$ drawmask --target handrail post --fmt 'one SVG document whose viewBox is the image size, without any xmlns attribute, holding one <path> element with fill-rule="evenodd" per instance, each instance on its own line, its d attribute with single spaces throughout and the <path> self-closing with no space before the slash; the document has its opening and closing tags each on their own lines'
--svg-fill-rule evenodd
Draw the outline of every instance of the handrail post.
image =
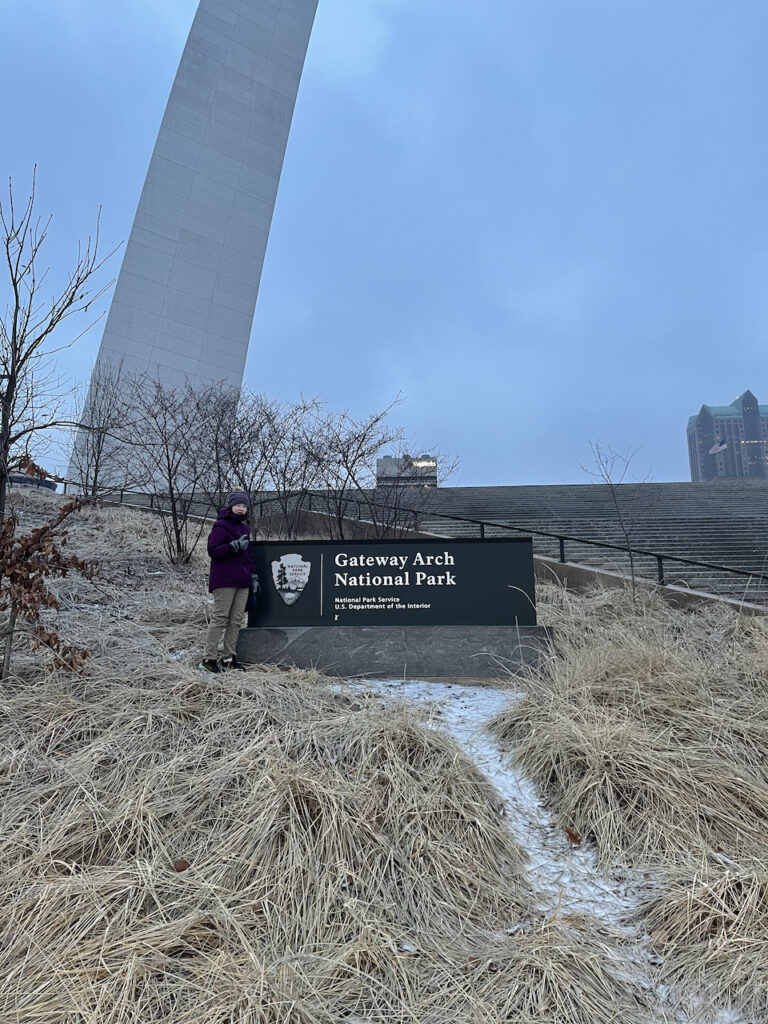
<svg viewBox="0 0 768 1024">
<path fill-rule="evenodd" d="M 559 535 L 558 539 L 559 543 L 559 561 L 564 564 L 565 561 L 565 542 L 563 537 Z"/>
<path fill-rule="evenodd" d="M 485 537 L 485 525 L 482 521 L 480 524 L 480 539 L 484 539 Z"/>
<path fill-rule="evenodd" d="M 661 555 L 657 555 L 657 565 L 658 581 L 660 585 L 664 585 L 664 577 L 663 558 Z"/>
</svg>

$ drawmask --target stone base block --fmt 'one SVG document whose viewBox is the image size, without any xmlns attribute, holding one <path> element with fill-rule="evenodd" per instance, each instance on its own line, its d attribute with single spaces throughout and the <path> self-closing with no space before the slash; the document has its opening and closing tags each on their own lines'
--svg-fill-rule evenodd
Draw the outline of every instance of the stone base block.
<svg viewBox="0 0 768 1024">
<path fill-rule="evenodd" d="M 536 664 L 549 647 L 552 635 L 551 628 L 540 626 L 497 626 L 315 627 L 247 628 L 240 631 L 237 654 L 241 661 L 315 669 L 335 677 L 434 678 L 494 678 L 527 664 Z"/>
</svg>

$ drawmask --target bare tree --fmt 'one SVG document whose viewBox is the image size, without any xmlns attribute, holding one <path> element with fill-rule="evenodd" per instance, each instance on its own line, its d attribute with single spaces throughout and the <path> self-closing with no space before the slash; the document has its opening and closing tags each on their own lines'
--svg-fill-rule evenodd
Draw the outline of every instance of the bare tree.
<svg viewBox="0 0 768 1024">
<path fill-rule="evenodd" d="M 232 489 L 232 478 L 233 432 L 237 427 L 240 396 L 239 390 L 222 384 L 197 389 L 189 387 L 185 389 L 188 400 L 194 404 L 194 421 L 198 424 L 197 439 L 190 447 L 188 453 L 191 469 L 187 474 L 197 481 L 199 496 L 207 503 L 208 513 L 217 511 L 227 491 Z"/>
<path fill-rule="evenodd" d="M 199 490 L 207 502 L 209 511 L 214 511 L 221 506 L 227 493 L 235 489 L 244 491 L 255 500 L 273 478 L 278 483 L 273 503 L 275 511 L 280 511 L 291 502 L 290 491 L 287 495 L 280 489 L 293 482 L 298 453 L 293 451 L 287 468 L 278 466 L 274 453 L 274 444 L 279 425 L 286 416 L 279 404 L 245 388 L 237 389 L 222 386 L 207 388 L 195 396 L 200 424 L 205 424 L 209 442 L 195 447 L 190 457 L 202 460 L 194 475 L 199 481 Z M 282 445 L 284 452 L 291 446 Z"/>
<path fill-rule="evenodd" d="M 70 455 L 69 476 L 84 495 L 92 497 L 137 486 L 141 481 L 131 474 L 132 460 L 125 458 L 126 440 L 126 422 L 130 422 L 130 398 L 132 383 L 121 365 L 99 364 L 92 373 L 85 399 L 81 401 L 75 415 L 75 434 Z"/>
<path fill-rule="evenodd" d="M 63 287 L 52 295 L 42 292 L 46 285 L 47 269 L 41 267 L 42 254 L 51 220 L 38 218 L 35 211 L 35 177 L 34 173 L 30 194 L 23 207 L 17 207 L 10 181 L 7 204 L 0 203 L 1 242 L 7 278 L 8 296 L 0 317 L 0 518 L 5 514 L 8 475 L 25 455 L 39 457 L 41 440 L 65 423 L 62 411 L 66 387 L 55 375 L 52 357 L 56 352 L 73 344 L 95 321 L 56 348 L 50 348 L 54 333 L 70 317 L 87 312 L 91 304 L 101 296 L 109 285 L 93 291 L 90 282 L 112 253 L 103 258 L 98 257 L 98 217 L 95 234 L 84 246 L 78 246 L 77 257 Z"/>
<path fill-rule="evenodd" d="M 193 511 L 204 491 L 201 481 L 210 473 L 215 458 L 211 435 L 211 424 L 202 419 L 200 410 L 216 408 L 212 395 L 220 394 L 220 388 L 197 389 L 189 383 L 174 389 L 147 374 L 134 379 L 126 414 L 126 429 L 124 435 L 124 458 L 130 462 L 132 474 L 153 491 L 159 509 L 167 556 L 173 564 L 184 564 L 188 562 L 206 525 L 202 518 L 195 518 Z"/>
<path fill-rule="evenodd" d="M 275 492 L 275 503 L 282 520 L 282 532 L 285 540 L 296 539 L 303 516 L 308 507 L 310 493 L 321 486 L 322 479 L 316 455 L 316 433 L 319 428 L 321 405 L 318 399 L 301 399 L 293 403 L 267 403 L 264 408 L 264 424 L 260 435 L 262 460 L 265 472 L 265 480 Z"/>
<path fill-rule="evenodd" d="M 378 522 L 372 494 L 376 485 L 376 460 L 384 450 L 402 441 L 402 431 L 389 425 L 387 418 L 399 400 L 395 400 L 382 410 L 357 420 L 346 410 L 340 413 L 330 412 L 318 418 L 312 433 L 312 455 L 322 487 L 326 492 L 326 505 L 330 515 L 329 524 L 331 537 L 344 539 L 345 523 L 349 522 L 351 505 L 357 505 L 357 518 L 361 518 L 363 506 L 373 522 Z"/>
<path fill-rule="evenodd" d="M 625 483 L 631 464 L 639 449 L 626 448 L 622 451 L 616 451 L 598 441 L 589 443 L 593 460 L 593 468 L 579 466 L 584 472 L 602 482 L 608 489 L 611 504 L 615 513 L 617 524 L 627 550 L 629 563 L 631 588 L 633 600 L 636 592 L 636 555 L 633 546 L 636 527 L 648 510 L 648 502 L 639 502 L 640 494 L 639 488 L 647 482 L 647 478 L 635 482 L 634 486 Z"/>
<path fill-rule="evenodd" d="M 404 444 L 401 430 L 388 424 L 388 417 L 397 402 L 358 420 L 347 411 L 336 413 L 316 398 L 280 403 L 253 392 L 214 387 L 195 393 L 187 389 L 184 405 L 194 408 L 197 441 L 186 443 L 185 493 L 194 483 L 196 501 L 204 497 L 209 508 L 218 506 L 227 491 L 237 488 L 248 493 L 270 523 L 260 527 L 287 540 L 299 538 L 308 512 L 322 513 L 317 525 L 332 538 L 344 539 L 350 519 L 364 519 L 377 537 L 416 528 L 418 517 L 439 504 L 434 488 L 394 486 L 376 490 L 376 462 L 382 451 L 395 445 L 398 452 Z M 156 408 L 168 407 L 167 398 L 153 394 L 151 405 Z M 145 448 L 154 431 L 143 428 L 139 446 Z M 456 462 L 441 456 L 441 469 L 452 469 Z M 164 471 L 166 501 L 173 504 Z"/>
<path fill-rule="evenodd" d="M 458 457 L 438 450 L 434 447 L 430 449 L 437 464 L 437 486 L 420 485 L 415 481 L 419 478 L 413 471 L 413 463 L 418 462 L 418 458 L 407 454 L 416 447 L 410 442 L 403 445 L 394 460 L 399 467 L 396 473 L 378 481 L 375 491 L 370 494 L 370 515 L 377 537 L 396 536 L 405 531 L 418 531 L 424 518 L 438 513 L 443 502 L 442 487 L 458 469 L 459 462 Z"/>
<path fill-rule="evenodd" d="M 232 483 L 252 496 L 264 489 L 268 475 L 268 468 L 265 456 L 274 425 L 279 416 L 279 410 L 275 402 L 269 400 L 260 394 L 252 392 L 244 388 L 240 394 L 237 413 L 230 437 L 228 458 Z"/>
</svg>

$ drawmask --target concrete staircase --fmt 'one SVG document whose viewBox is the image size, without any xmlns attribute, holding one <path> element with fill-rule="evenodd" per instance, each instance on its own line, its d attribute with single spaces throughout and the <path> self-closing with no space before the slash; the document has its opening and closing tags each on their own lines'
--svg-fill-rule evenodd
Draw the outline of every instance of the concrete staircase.
<svg viewBox="0 0 768 1024">
<path fill-rule="evenodd" d="M 616 497 L 630 531 L 632 547 L 664 555 L 664 580 L 739 600 L 768 604 L 768 481 L 740 479 L 697 483 L 622 484 L 616 488 Z M 559 543 L 556 537 L 537 536 L 534 531 L 570 536 L 625 547 L 625 541 L 610 488 L 601 484 L 443 488 L 403 495 L 402 506 L 420 505 L 419 530 L 456 537 L 480 537 L 480 525 L 445 517 L 455 516 L 518 527 L 511 536 L 532 535 L 535 553 L 559 559 Z M 628 574 L 629 557 L 623 552 L 566 539 L 565 561 Z M 657 581 L 657 559 L 638 554 L 635 558 L 636 576 Z M 736 576 L 719 570 L 675 562 L 675 556 L 744 570 L 753 576 Z M 192 514 L 214 517 L 216 509 L 201 501 L 193 503 Z M 124 495 L 131 504 L 149 506 L 156 503 L 147 494 Z M 510 536 L 508 530 L 486 525 L 485 537 Z M 278 511 L 272 493 L 252 497 L 265 499 L 265 511 Z M 311 507 L 320 512 L 324 504 L 322 495 L 313 493 Z M 359 515 L 356 502 L 350 501 L 347 514 L 351 520 Z"/>
<path fill-rule="evenodd" d="M 626 484 L 616 487 L 616 498 L 630 532 L 632 547 L 663 554 L 665 583 L 675 583 L 749 602 L 768 603 L 768 480 L 723 480 L 705 483 L 670 483 Z M 610 487 L 600 484 L 439 489 L 432 507 L 421 519 L 421 529 L 453 536 L 477 537 L 481 534 L 478 525 L 445 519 L 439 513 L 507 524 L 531 532 L 535 553 L 559 558 L 559 540 L 535 535 L 534 530 L 626 546 Z M 627 554 L 573 541 L 565 541 L 565 560 L 625 573 L 630 569 Z M 735 576 L 722 571 L 675 562 L 674 556 L 718 564 L 753 573 L 752 578 Z M 657 559 L 637 554 L 634 565 L 637 575 L 656 581 Z M 485 526 L 485 537 L 510 535 L 504 530 Z"/>
</svg>

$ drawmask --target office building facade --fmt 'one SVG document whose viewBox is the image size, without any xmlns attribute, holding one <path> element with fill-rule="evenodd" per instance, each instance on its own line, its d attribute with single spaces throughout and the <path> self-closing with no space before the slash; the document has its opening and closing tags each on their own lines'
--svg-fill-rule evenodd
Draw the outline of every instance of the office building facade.
<svg viewBox="0 0 768 1024">
<path fill-rule="evenodd" d="M 436 487 L 438 483 L 438 462 L 436 457 L 426 454 L 419 456 L 413 456 L 405 455 L 400 457 L 384 456 L 377 459 L 376 474 L 376 488 L 405 487 Z"/>
<path fill-rule="evenodd" d="M 748 390 L 728 406 L 702 405 L 700 412 L 688 420 L 687 434 L 691 481 L 698 482 L 724 477 L 748 477 L 764 479 L 768 476 L 768 406 L 759 404 L 754 394 Z"/>
</svg>

